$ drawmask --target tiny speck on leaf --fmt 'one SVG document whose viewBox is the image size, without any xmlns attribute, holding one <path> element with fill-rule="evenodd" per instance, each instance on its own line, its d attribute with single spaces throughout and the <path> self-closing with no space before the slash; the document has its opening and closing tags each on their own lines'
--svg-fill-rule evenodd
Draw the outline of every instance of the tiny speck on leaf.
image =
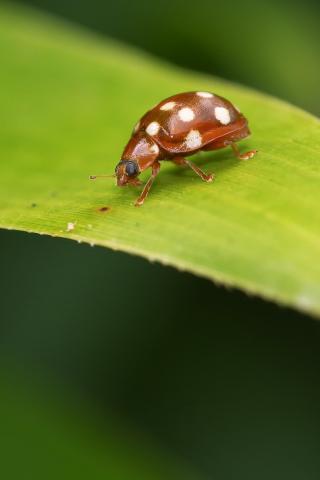
<svg viewBox="0 0 320 480">
<path fill-rule="evenodd" d="M 67 232 L 74 230 L 75 226 L 75 223 L 71 222 L 68 222 L 67 225 Z"/>
<path fill-rule="evenodd" d="M 106 206 L 104 206 L 100 208 L 97 210 L 104 213 L 110 210 L 110 207 Z"/>
<path fill-rule="evenodd" d="M 31 206 L 31 208 L 33 208 L 37 207 L 37 204 L 36 203 L 32 203 Z"/>
</svg>

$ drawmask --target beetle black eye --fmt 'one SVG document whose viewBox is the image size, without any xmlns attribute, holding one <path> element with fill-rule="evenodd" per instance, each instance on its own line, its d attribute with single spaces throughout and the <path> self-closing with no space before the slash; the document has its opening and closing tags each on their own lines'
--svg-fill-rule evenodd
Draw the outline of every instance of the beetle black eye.
<svg viewBox="0 0 320 480">
<path fill-rule="evenodd" d="M 136 163 L 131 161 L 128 161 L 126 164 L 125 171 L 126 173 L 129 177 L 132 176 L 136 175 L 138 172 L 138 168 Z"/>
</svg>

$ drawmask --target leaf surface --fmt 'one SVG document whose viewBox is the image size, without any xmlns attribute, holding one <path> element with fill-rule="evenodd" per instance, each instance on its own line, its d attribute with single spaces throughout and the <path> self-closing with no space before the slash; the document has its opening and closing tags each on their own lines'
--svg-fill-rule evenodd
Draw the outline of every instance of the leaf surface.
<svg viewBox="0 0 320 480">
<path fill-rule="evenodd" d="M 314 314 L 320 315 L 320 213 L 319 209 L 320 151 L 320 128 L 318 119 L 290 105 L 259 93 L 212 77 L 190 72 L 156 61 L 148 56 L 53 19 L 28 10 L 0 6 L 1 85 L 0 94 L 2 121 L 0 142 L 1 154 L 0 227 L 59 236 L 134 253 L 214 280 Z M 132 205 L 140 190 L 115 188 L 113 179 L 89 182 L 89 174 L 112 173 L 136 121 L 151 107 L 167 96 L 187 90 L 208 90 L 228 98 L 240 108 L 248 118 L 253 135 L 239 144 L 242 151 L 256 147 L 260 153 L 249 162 L 239 162 L 229 149 L 197 155 L 194 159 L 203 169 L 217 174 L 214 184 L 204 184 L 190 171 L 180 169 L 169 162 L 164 164 L 145 205 L 138 209 Z"/>
</svg>

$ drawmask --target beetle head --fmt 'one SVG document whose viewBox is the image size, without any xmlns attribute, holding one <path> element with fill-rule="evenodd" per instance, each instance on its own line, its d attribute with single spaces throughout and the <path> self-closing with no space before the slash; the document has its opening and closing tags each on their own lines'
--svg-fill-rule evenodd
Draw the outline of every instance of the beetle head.
<svg viewBox="0 0 320 480">
<path fill-rule="evenodd" d="M 117 179 L 117 186 L 123 186 L 128 184 L 135 185 L 140 185 L 141 183 L 137 177 L 140 173 L 149 168 L 158 157 L 160 151 L 158 146 L 152 138 L 145 134 L 145 132 L 139 132 L 132 136 L 125 148 L 122 155 L 121 160 L 116 167 L 115 172 Z"/>
<path fill-rule="evenodd" d="M 133 160 L 121 160 L 115 168 L 115 172 L 117 180 L 117 186 L 124 186 L 128 184 L 132 184 L 135 185 L 139 184 L 139 180 L 136 178 L 139 174 L 139 168 L 137 162 Z"/>
</svg>

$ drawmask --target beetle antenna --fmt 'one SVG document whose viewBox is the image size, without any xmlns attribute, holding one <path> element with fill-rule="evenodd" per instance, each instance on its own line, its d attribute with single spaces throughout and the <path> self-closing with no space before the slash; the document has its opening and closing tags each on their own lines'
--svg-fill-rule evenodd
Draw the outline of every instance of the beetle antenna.
<svg viewBox="0 0 320 480">
<path fill-rule="evenodd" d="M 90 180 L 94 180 L 98 178 L 108 178 L 117 176 L 114 174 L 110 174 L 112 175 L 90 175 L 89 178 Z"/>
</svg>

